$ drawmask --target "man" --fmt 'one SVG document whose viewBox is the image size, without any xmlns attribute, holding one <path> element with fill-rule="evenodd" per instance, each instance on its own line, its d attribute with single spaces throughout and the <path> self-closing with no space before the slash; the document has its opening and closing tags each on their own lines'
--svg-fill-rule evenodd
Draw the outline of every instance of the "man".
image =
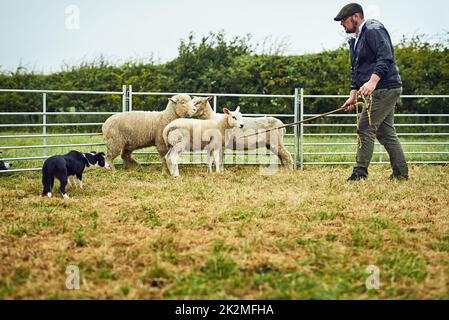
<svg viewBox="0 0 449 320">
<path fill-rule="evenodd" d="M 375 138 L 384 146 L 390 157 L 390 161 L 393 171 L 391 179 L 403 179 L 408 180 L 408 168 L 403 151 L 394 126 L 394 108 L 402 92 L 402 83 L 395 60 L 394 49 L 388 32 L 380 22 L 375 20 L 364 20 L 363 8 L 358 3 L 352 3 L 343 7 L 334 20 L 340 21 L 347 34 L 353 34 L 357 36 L 349 41 L 351 61 L 351 87 L 350 96 L 344 105 L 347 111 L 354 110 L 357 95 L 372 96 L 371 118 L 365 108 L 363 111 L 359 123 L 358 133 L 361 140 L 361 148 L 357 151 L 356 164 L 348 181 L 356 181 L 366 179 L 368 175 L 368 168 L 373 154 Z"/>
</svg>

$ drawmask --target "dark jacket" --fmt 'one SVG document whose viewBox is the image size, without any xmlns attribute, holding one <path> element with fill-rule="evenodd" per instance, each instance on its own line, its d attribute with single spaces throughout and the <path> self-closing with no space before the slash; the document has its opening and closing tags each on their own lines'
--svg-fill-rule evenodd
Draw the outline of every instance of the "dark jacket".
<svg viewBox="0 0 449 320">
<path fill-rule="evenodd" d="M 351 89 L 359 89 L 362 85 L 370 80 L 372 74 L 376 74 L 381 78 L 376 89 L 390 89 L 402 87 L 402 83 L 396 63 L 393 46 L 388 32 L 382 24 L 376 20 L 367 20 L 361 31 L 356 47 L 354 49 L 355 41 L 355 37 L 349 41 L 351 60 Z"/>
</svg>

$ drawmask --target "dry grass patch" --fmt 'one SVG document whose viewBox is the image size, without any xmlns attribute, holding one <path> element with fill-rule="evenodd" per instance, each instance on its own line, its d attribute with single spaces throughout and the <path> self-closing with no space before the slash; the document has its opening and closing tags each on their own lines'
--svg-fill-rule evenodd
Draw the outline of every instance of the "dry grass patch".
<svg viewBox="0 0 449 320">
<path fill-rule="evenodd" d="M 258 167 L 229 167 L 224 174 L 207 176 L 205 167 L 181 167 L 181 178 L 174 179 L 160 172 L 160 167 L 142 167 L 134 170 L 94 171 L 85 173 L 85 189 L 68 189 L 71 200 L 65 201 L 58 195 L 52 199 L 40 198 L 41 186 L 39 173 L 8 174 L 0 176 L 0 298 L 111 299 L 131 298 L 158 299 L 222 298 L 227 299 L 345 299 L 383 298 L 392 299 L 449 299 L 449 168 L 445 166 L 421 166 L 411 168 L 411 180 L 407 182 L 388 181 L 389 172 L 387 167 L 373 167 L 370 180 L 352 184 L 344 182 L 350 169 L 332 167 L 308 168 L 304 171 L 289 172 L 281 170 L 274 176 L 260 176 Z M 66 277 L 65 270 L 68 265 L 77 265 L 81 273 L 81 290 L 68 290 L 65 286 Z M 366 290 L 367 265 L 377 265 L 380 269 L 381 290 Z"/>
</svg>

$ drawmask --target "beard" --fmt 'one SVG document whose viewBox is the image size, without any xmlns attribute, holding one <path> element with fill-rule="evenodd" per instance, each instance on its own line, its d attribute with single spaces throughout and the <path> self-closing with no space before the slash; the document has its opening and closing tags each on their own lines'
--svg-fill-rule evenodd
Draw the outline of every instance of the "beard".
<svg viewBox="0 0 449 320">
<path fill-rule="evenodd" d="M 354 18 L 352 16 L 351 19 L 351 27 L 347 29 L 345 29 L 345 30 L 347 34 L 351 34 L 356 33 L 356 23 Z"/>
</svg>

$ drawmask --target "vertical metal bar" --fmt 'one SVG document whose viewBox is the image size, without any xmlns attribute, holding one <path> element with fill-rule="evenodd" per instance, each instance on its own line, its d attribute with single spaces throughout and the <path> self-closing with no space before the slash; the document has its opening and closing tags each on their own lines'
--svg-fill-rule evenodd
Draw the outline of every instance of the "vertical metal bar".
<svg viewBox="0 0 449 320">
<path fill-rule="evenodd" d="M 214 112 L 217 112 L 217 96 L 214 95 L 213 98 L 214 96 L 213 101 L 213 108 Z"/>
<path fill-rule="evenodd" d="M 298 160 L 298 125 L 294 126 L 294 166 L 295 170 L 297 168 Z M 295 88 L 294 93 L 294 122 L 298 122 L 298 113 L 299 105 L 298 88 Z"/>
<path fill-rule="evenodd" d="M 133 109 L 132 104 L 132 93 L 133 93 L 132 89 L 132 85 L 129 85 L 128 98 L 128 106 L 130 113 Z"/>
<path fill-rule="evenodd" d="M 43 127 L 42 131 L 43 137 L 43 145 L 46 146 L 47 144 L 46 136 L 47 132 L 46 127 L 47 123 L 46 114 L 47 110 L 46 101 L 46 93 L 43 93 L 42 108 L 43 116 L 42 121 Z M 42 150 L 42 156 L 46 156 L 47 154 L 45 146 Z M 42 160 L 45 161 L 45 159 Z"/>
<path fill-rule="evenodd" d="M 122 85 L 122 112 L 126 112 L 127 106 L 127 90 L 126 85 Z"/>
<path fill-rule="evenodd" d="M 304 126 L 302 123 L 300 126 L 300 167 L 302 171 L 304 168 Z M 300 95 L 300 121 L 304 120 L 304 90 L 305 89 L 301 88 Z"/>
</svg>

